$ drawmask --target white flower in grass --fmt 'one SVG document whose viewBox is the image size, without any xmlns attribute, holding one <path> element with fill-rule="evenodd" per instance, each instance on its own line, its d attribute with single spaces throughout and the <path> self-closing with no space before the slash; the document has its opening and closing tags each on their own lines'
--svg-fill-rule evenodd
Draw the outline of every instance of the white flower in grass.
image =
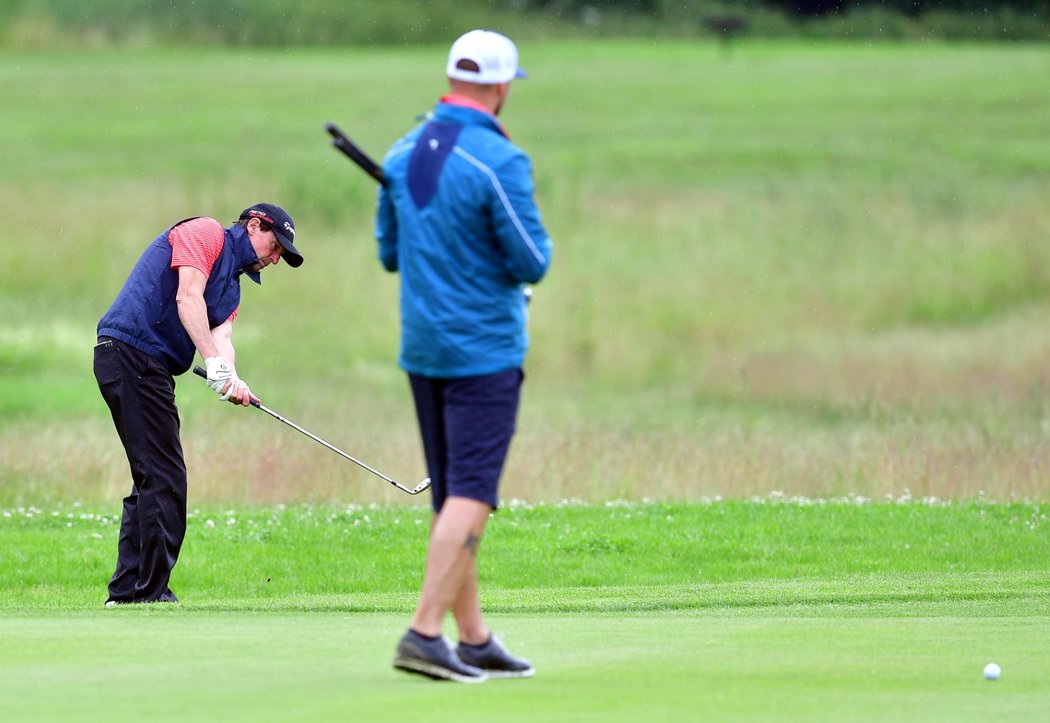
<svg viewBox="0 0 1050 723">
<path fill-rule="evenodd" d="M 226 521 L 227 526 L 231 526 L 236 525 L 237 522 L 235 518 L 231 517 L 229 517 Z"/>
<path fill-rule="evenodd" d="M 208 528 L 214 528 L 215 526 L 214 520 L 208 518 L 205 522 L 205 526 Z"/>
</svg>

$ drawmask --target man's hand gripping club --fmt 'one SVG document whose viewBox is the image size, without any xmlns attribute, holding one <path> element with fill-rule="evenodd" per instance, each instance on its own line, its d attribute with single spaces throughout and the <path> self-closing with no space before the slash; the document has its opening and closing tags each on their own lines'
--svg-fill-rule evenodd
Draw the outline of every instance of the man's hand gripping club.
<svg viewBox="0 0 1050 723">
<path fill-rule="evenodd" d="M 252 395 L 248 385 L 238 378 L 232 367 L 220 356 L 213 356 L 205 359 L 208 386 L 220 396 L 220 400 L 227 401 L 244 406 L 249 406 L 252 400 L 259 401 Z"/>
</svg>

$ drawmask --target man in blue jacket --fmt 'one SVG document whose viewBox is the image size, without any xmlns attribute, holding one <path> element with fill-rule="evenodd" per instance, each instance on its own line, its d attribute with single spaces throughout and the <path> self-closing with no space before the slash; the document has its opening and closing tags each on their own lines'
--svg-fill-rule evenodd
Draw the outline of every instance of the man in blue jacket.
<svg viewBox="0 0 1050 723">
<path fill-rule="evenodd" d="M 117 297 L 97 325 L 98 342 L 94 350 L 94 372 L 129 461 L 133 482 L 130 494 L 124 499 L 116 569 L 109 583 L 107 605 L 177 601 L 169 586 L 170 573 L 177 561 L 186 530 L 187 478 L 181 443 L 174 377 L 188 370 L 197 351 L 206 364 L 208 385 L 225 400 L 246 406 L 256 398 L 235 371 L 231 326 L 240 306 L 240 279 L 243 274 L 260 284 L 259 271 L 283 258 L 289 266 L 298 267 L 304 261 L 293 243 L 295 231 L 291 217 L 279 206 L 262 202 L 244 210 L 236 223 L 226 230 L 216 219 L 205 217 L 185 219 L 161 233 L 143 252 Z"/>
<path fill-rule="evenodd" d="M 539 282 L 549 266 L 552 246 L 534 202 L 530 160 L 507 136 L 497 118 L 515 78 L 522 77 L 515 45 L 505 35 L 476 29 L 454 41 L 446 67 L 451 92 L 442 98 L 429 119 L 393 145 L 383 162 L 387 185 L 380 191 L 376 222 L 379 257 L 385 269 L 401 275 L 400 299 L 402 331 L 399 365 L 408 373 L 432 485 L 434 513 L 422 592 L 410 627 L 398 644 L 394 666 L 405 671 L 462 682 L 480 682 L 489 677 L 528 677 L 534 672 L 528 661 L 512 656 L 486 626 L 479 605 L 476 554 L 488 516 L 498 505 L 498 484 L 515 425 L 527 345 L 525 284 Z M 453 651 L 441 636 L 445 617 L 451 610 L 458 628 L 458 646 Z"/>
</svg>

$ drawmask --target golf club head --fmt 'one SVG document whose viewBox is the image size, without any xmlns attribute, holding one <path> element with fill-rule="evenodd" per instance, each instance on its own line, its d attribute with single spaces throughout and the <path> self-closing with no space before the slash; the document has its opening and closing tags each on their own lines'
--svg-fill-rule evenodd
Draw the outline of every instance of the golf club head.
<svg viewBox="0 0 1050 723">
<path fill-rule="evenodd" d="M 427 489 L 431 484 L 431 479 L 428 477 L 421 481 L 411 492 L 412 495 L 418 494 L 423 491 Z"/>
</svg>

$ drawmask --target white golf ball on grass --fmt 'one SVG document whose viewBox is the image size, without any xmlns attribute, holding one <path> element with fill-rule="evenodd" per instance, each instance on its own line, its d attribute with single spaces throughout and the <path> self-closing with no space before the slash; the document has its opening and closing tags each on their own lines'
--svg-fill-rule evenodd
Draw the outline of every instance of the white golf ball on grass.
<svg viewBox="0 0 1050 723">
<path fill-rule="evenodd" d="M 986 680 L 998 680 L 1001 674 L 1001 670 L 999 665 L 995 663 L 988 663 L 984 668 L 983 674 Z"/>
</svg>

